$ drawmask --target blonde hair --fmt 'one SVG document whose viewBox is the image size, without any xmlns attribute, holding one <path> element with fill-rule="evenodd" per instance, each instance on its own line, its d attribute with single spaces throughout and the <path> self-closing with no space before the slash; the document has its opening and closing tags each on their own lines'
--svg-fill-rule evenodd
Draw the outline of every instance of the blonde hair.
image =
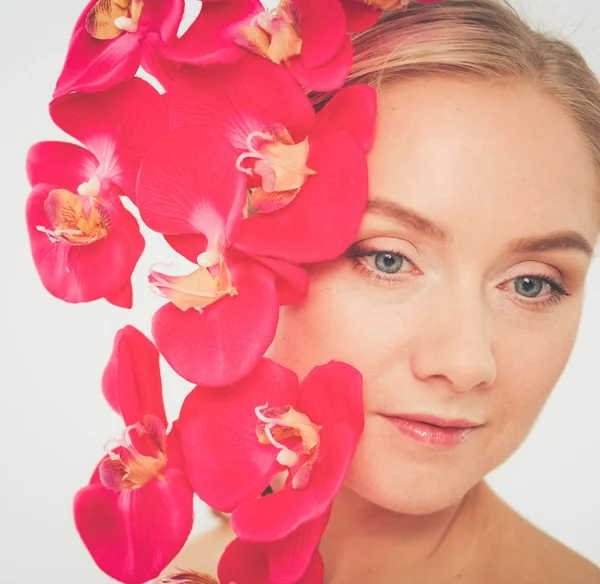
<svg viewBox="0 0 600 584">
<path fill-rule="evenodd" d="M 352 35 L 355 54 L 353 67 L 345 85 L 367 84 L 379 91 L 387 85 L 397 80 L 426 75 L 452 74 L 490 79 L 519 79 L 530 83 L 555 98 L 575 122 L 590 147 L 590 154 L 600 177 L 600 86 L 597 78 L 577 49 L 567 42 L 533 30 L 506 0 L 446 0 L 432 4 L 410 4 L 406 10 L 385 12 L 376 24 L 363 32 Z M 327 102 L 332 93 L 309 92 L 309 96 L 317 111 Z"/>
</svg>

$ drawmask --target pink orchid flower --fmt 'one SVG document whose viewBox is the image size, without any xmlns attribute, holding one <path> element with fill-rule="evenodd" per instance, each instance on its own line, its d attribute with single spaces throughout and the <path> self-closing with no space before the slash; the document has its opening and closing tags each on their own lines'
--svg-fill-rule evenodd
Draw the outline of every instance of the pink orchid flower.
<svg viewBox="0 0 600 584">
<path fill-rule="evenodd" d="M 316 116 L 310 101 L 286 70 L 260 58 L 249 55 L 232 64 L 183 68 L 169 94 L 170 124 L 175 128 L 190 125 L 200 125 L 214 130 L 227 138 L 237 153 L 234 168 L 247 176 L 247 187 L 251 189 L 250 204 L 235 241 L 236 247 L 252 256 L 273 257 L 293 263 L 324 261 L 339 256 L 355 239 L 369 194 L 365 151 L 370 148 L 373 140 L 377 93 L 370 87 L 361 85 L 342 89 Z M 211 149 L 208 138 L 203 150 Z"/>
<path fill-rule="evenodd" d="M 231 525 L 240 540 L 252 542 L 276 542 L 308 522 L 324 518 L 328 514 L 333 498 L 341 488 L 363 427 L 362 380 L 360 373 L 346 363 L 332 362 L 314 368 L 299 386 L 295 373 L 267 359 L 263 359 L 248 376 L 224 389 L 197 387 L 185 398 L 179 417 L 182 447 L 189 479 L 196 493 L 210 506 L 224 512 L 232 512 Z M 287 475 L 283 488 L 265 496 L 260 496 L 274 478 L 283 472 Z"/>
<path fill-rule="evenodd" d="M 155 290 L 170 302 L 157 311 L 153 319 L 152 334 L 161 353 L 179 375 L 195 383 L 213 386 L 226 385 L 247 374 L 262 356 L 274 337 L 280 305 L 297 301 L 306 295 L 308 280 L 305 270 L 273 258 L 247 256 L 232 246 L 242 218 L 247 196 L 245 175 L 235 170 L 236 150 L 213 128 L 187 126 L 170 132 L 148 153 L 141 167 L 137 189 L 140 214 L 149 227 L 163 234 L 174 249 L 196 265 L 188 275 L 173 276 L 152 269 L 149 279 Z M 252 342 L 241 342 L 250 333 Z"/>
<path fill-rule="evenodd" d="M 344 10 L 339 0 L 281 0 L 276 7 L 267 9 L 257 0 L 214 0 L 204 4 L 196 20 L 174 46 L 167 49 L 165 54 L 177 61 L 198 65 L 233 62 L 249 51 L 274 63 L 286 66 L 300 84 L 311 89 L 325 91 L 333 90 L 342 86 L 351 68 L 353 52 L 350 39 L 346 34 L 346 18 Z"/>
<path fill-rule="evenodd" d="M 185 474 L 178 431 L 176 424 L 167 435 L 167 422 L 163 402 L 158 352 L 150 340 L 132 326 L 126 326 L 116 334 L 112 354 L 103 375 L 102 386 L 107 403 L 123 418 L 126 427 L 122 436 L 107 444 L 108 455 L 100 462 L 89 484 L 76 494 L 74 502 L 75 523 L 82 540 L 98 566 L 111 577 L 126 584 L 140 584 L 157 576 L 173 559 L 187 540 L 193 524 L 193 492 Z"/>
<path fill-rule="evenodd" d="M 27 171 L 32 190 L 27 203 L 26 216 L 33 259 L 43 284 L 51 294 L 68 302 L 86 302 L 104 298 L 117 306 L 132 307 L 131 274 L 144 248 L 144 241 L 135 218 L 123 205 L 119 197 L 124 194 L 134 198 L 136 177 L 142 157 L 167 128 L 167 113 L 160 96 L 150 85 L 140 79 L 135 79 L 99 94 L 75 94 L 58 98 L 50 104 L 50 116 L 60 128 L 83 143 L 88 149 L 67 142 L 40 142 L 30 148 L 27 160 Z"/>
<path fill-rule="evenodd" d="M 270 544 L 255 544 L 236 539 L 229 544 L 222 555 L 218 567 L 219 583 L 227 584 L 322 584 L 324 569 L 322 558 L 316 548 L 316 542 L 310 541 L 310 548 L 307 561 L 303 561 L 303 566 L 298 570 L 297 553 L 293 546 L 299 543 L 299 536 L 294 533 L 280 541 Z M 273 560 L 277 560 L 277 565 L 273 564 Z"/>
<path fill-rule="evenodd" d="M 84 9 L 75 26 L 69 46 L 64 66 L 56 85 L 54 98 L 73 91 L 92 92 L 103 90 L 134 77 L 140 65 L 166 87 L 177 69 L 177 65 L 163 55 L 163 49 L 175 40 L 183 15 L 184 0 L 91 0 Z"/>
</svg>

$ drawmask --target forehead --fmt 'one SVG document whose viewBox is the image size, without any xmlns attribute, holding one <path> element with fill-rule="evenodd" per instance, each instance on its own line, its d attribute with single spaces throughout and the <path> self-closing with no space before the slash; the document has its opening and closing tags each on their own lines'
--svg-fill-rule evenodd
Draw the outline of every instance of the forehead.
<svg viewBox="0 0 600 584">
<path fill-rule="evenodd" d="M 394 83 L 380 92 L 375 141 L 368 160 L 371 196 L 396 201 L 447 225 L 477 224 L 483 235 L 492 228 L 512 237 L 560 229 L 577 229 L 595 241 L 598 229 L 599 183 L 586 142 L 569 116 L 555 100 L 521 81 L 467 79 L 456 77 L 427 77 Z"/>
</svg>

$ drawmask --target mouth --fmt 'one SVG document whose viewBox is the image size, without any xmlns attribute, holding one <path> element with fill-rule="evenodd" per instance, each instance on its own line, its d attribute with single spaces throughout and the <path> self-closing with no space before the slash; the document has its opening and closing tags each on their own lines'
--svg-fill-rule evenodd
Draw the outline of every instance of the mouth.
<svg viewBox="0 0 600 584">
<path fill-rule="evenodd" d="M 404 435 L 417 442 L 440 448 L 451 448 L 457 446 L 469 438 L 481 424 L 470 420 L 462 419 L 444 419 L 429 415 L 413 414 L 406 414 L 390 415 L 380 414 L 392 424 Z"/>
</svg>

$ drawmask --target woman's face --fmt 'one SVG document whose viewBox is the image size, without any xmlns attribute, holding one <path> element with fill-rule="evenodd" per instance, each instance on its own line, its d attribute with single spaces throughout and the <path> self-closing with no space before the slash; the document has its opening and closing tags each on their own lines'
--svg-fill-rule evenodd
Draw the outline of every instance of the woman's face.
<svg viewBox="0 0 600 584">
<path fill-rule="evenodd" d="M 365 427 L 346 485 L 375 504 L 403 513 L 431 513 L 456 501 L 515 450 L 528 433 L 564 367 L 576 337 L 590 255 L 598 230 L 598 182 L 586 145 L 570 118 L 552 99 L 524 84 L 436 77 L 399 82 L 380 94 L 375 144 L 368 156 L 370 201 L 356 240 L 344 257 L 309 267 L 312 289 L 303 304 L 282 308 L 278 333 L 268 355 L 303 376 L 314 366 L 334 359 L 350 363 L 364 374 Z M 457 440 L 460 431 L 400 421 L 404 416 L 454 425 L 457 419 L 476 427 Z"/>
</svg>

